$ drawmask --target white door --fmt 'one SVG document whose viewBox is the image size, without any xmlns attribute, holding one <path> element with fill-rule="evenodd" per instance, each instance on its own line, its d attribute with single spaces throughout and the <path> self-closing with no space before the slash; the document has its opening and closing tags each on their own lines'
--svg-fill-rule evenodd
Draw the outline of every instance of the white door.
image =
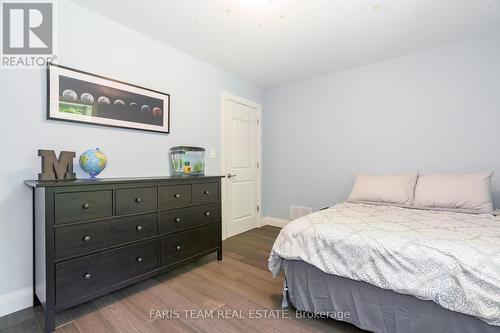
<svg viewBox="0 0 500 333">
<path fill-rule="evenodd" d="M 260 110 L 256 107 L 248 105 L 227 98 L 224 99 L 225 107 L 225 136 L 226 196 L 225 200 L 226 214 L 226 236 L 230 237 L 257 227 L 260 214 L 258 204 L 260 184 L 258 165 L 259 153 L 259 143 L 258 118 Z"/>
</svg>

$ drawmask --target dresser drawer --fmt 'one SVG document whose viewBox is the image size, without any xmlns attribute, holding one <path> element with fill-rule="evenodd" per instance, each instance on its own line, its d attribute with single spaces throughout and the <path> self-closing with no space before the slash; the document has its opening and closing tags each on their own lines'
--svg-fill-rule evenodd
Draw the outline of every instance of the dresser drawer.
<svg viewBox="0 0 500 333">
<path fill-rule="evenodd" d="M 56 265 L 55 273 L 56 281 L 56 304 L 61 304 L 99 291 L 105 288 L 132 278 L 152 271 L 158 268 L 158 240 L 153 240 L 137 244 L 74 260 Z"/>
<path fill-rule="evenodd" d="M 111 220 L 94 222 L 85 224 L 65 226 L 58 227 L 55 231 L 55 255 L 57 259 L 78 255 L 133 241 L 138 240 L 157 235 L 157 213 L 121 218 Z"/>
<path fill-rule="evenodd" d="M 123 215 L 144 212 L 152 211 L 157 209 L 157 187 L 151 187 L 149 188 L 144 188 L 122 189 L 116 190 L 116 215 Z"/>
<path fill-rule="evenodd" d="M 197 255 L 205 251 L 216 248 L 218 245 L 219 231 L 219 223 L 215 223 L 209 225 L 185 231 L 178 232 L 170 235 L 164 236 L 160 238 L 161 256 L 161 266 L 166 266 Z"/>
<path fill-rule="evenodd" d="M 55 194 L 55 224 L 72 222 L 85 220 L 102 218 L 112 216 L 112 190 L 103 190 L 101 191 L 93 191 Z"/>
<path fill-rule="evenodd" d="M 216 203 L 206 205 L 176 209 L 160 212 L 160 222 L 159 229 L 160 233 L 164 233 L 173 232 L 199 225 L 215 222 L 220 220 L 220 210 L 219 205 Z"/>
<path fill-rule="evenodd" d="M 171 186 L 163 186 L 159 188 L 159 203 L 160 209 L 166 209 L 180 207 L 192 204 L 191 203 L 191 185 L 175 185 Z"/>
<path fill-rule="evenodd" d="M 205 183 L 201 184 L 193 184 L 192 191 L 192 203 L 204 203 L 215 202 L 219 201 L 219 187 L 218 183 Z"/>
</svg>

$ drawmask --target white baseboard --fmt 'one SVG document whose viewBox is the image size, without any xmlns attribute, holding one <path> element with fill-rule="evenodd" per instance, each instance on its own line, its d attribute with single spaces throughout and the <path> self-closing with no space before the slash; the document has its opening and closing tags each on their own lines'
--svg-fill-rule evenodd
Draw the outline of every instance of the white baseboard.
<svg viewBox="0 0 500 333">
<path fill-rule="evenodd" d="M 285 219 L 276 218 L 270 217 L 263 217 L 261 221 L 261 226 L 268 225 L 277 227 L 282 228 L 287 225 L 290 221 L 291 220 Z"/>
<path fill-rule="evenodd" d="M 13 292 L 4 295 L 0 295 L 0 317 L 4 316 L 11 313 L 33 306 L 33 288 L 29 287 Z"/>
</svg>

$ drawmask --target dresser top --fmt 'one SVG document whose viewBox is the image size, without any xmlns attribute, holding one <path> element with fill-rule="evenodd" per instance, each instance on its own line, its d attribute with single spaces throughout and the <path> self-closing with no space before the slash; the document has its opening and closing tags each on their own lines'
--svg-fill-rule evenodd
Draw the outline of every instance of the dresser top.
<svg viewBox="0 0 500 333">
<path fill-rule="evenodd" d="M 136 183 L 148 183 L 167 182 L 173 180 L 195 180 L 206 179 L 206 180 L 223 178 L 225 176 L 216 175 L 211 176 L 186 176 L 152 177 L 124 178 L 106 178 L 86 179 L 64 180 L 44 181 L 32 180 L 28 180 L 24 181 L 25 185 L 36 188 L 37 187 L 53 187 L 76 186 L 83 185 L 104 184 L 102 185 L 111 184 Z"/>
</svg>

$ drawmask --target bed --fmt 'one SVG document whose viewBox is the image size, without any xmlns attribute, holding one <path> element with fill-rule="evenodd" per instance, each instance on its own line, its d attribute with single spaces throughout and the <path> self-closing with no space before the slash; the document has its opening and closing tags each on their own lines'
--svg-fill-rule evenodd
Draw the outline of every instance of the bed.
<svg viewBox="0 0 500 333">
<path fill-rule="evenodd" d="M 273 246 L 269 260 L 269 268 L 275 277 L 283 269 L 285 273 L 285 301 L 289 301 L 298 310 L 327 315 L 333 318 L 349 322 L 363 329 L 376 332 L 500 332 L 500 221 L 491 214 L 473 214 L 397 207 L 392 205 L 381 205 L 345 202 L 295 220 L 282 229 Z"/>
</svg>

